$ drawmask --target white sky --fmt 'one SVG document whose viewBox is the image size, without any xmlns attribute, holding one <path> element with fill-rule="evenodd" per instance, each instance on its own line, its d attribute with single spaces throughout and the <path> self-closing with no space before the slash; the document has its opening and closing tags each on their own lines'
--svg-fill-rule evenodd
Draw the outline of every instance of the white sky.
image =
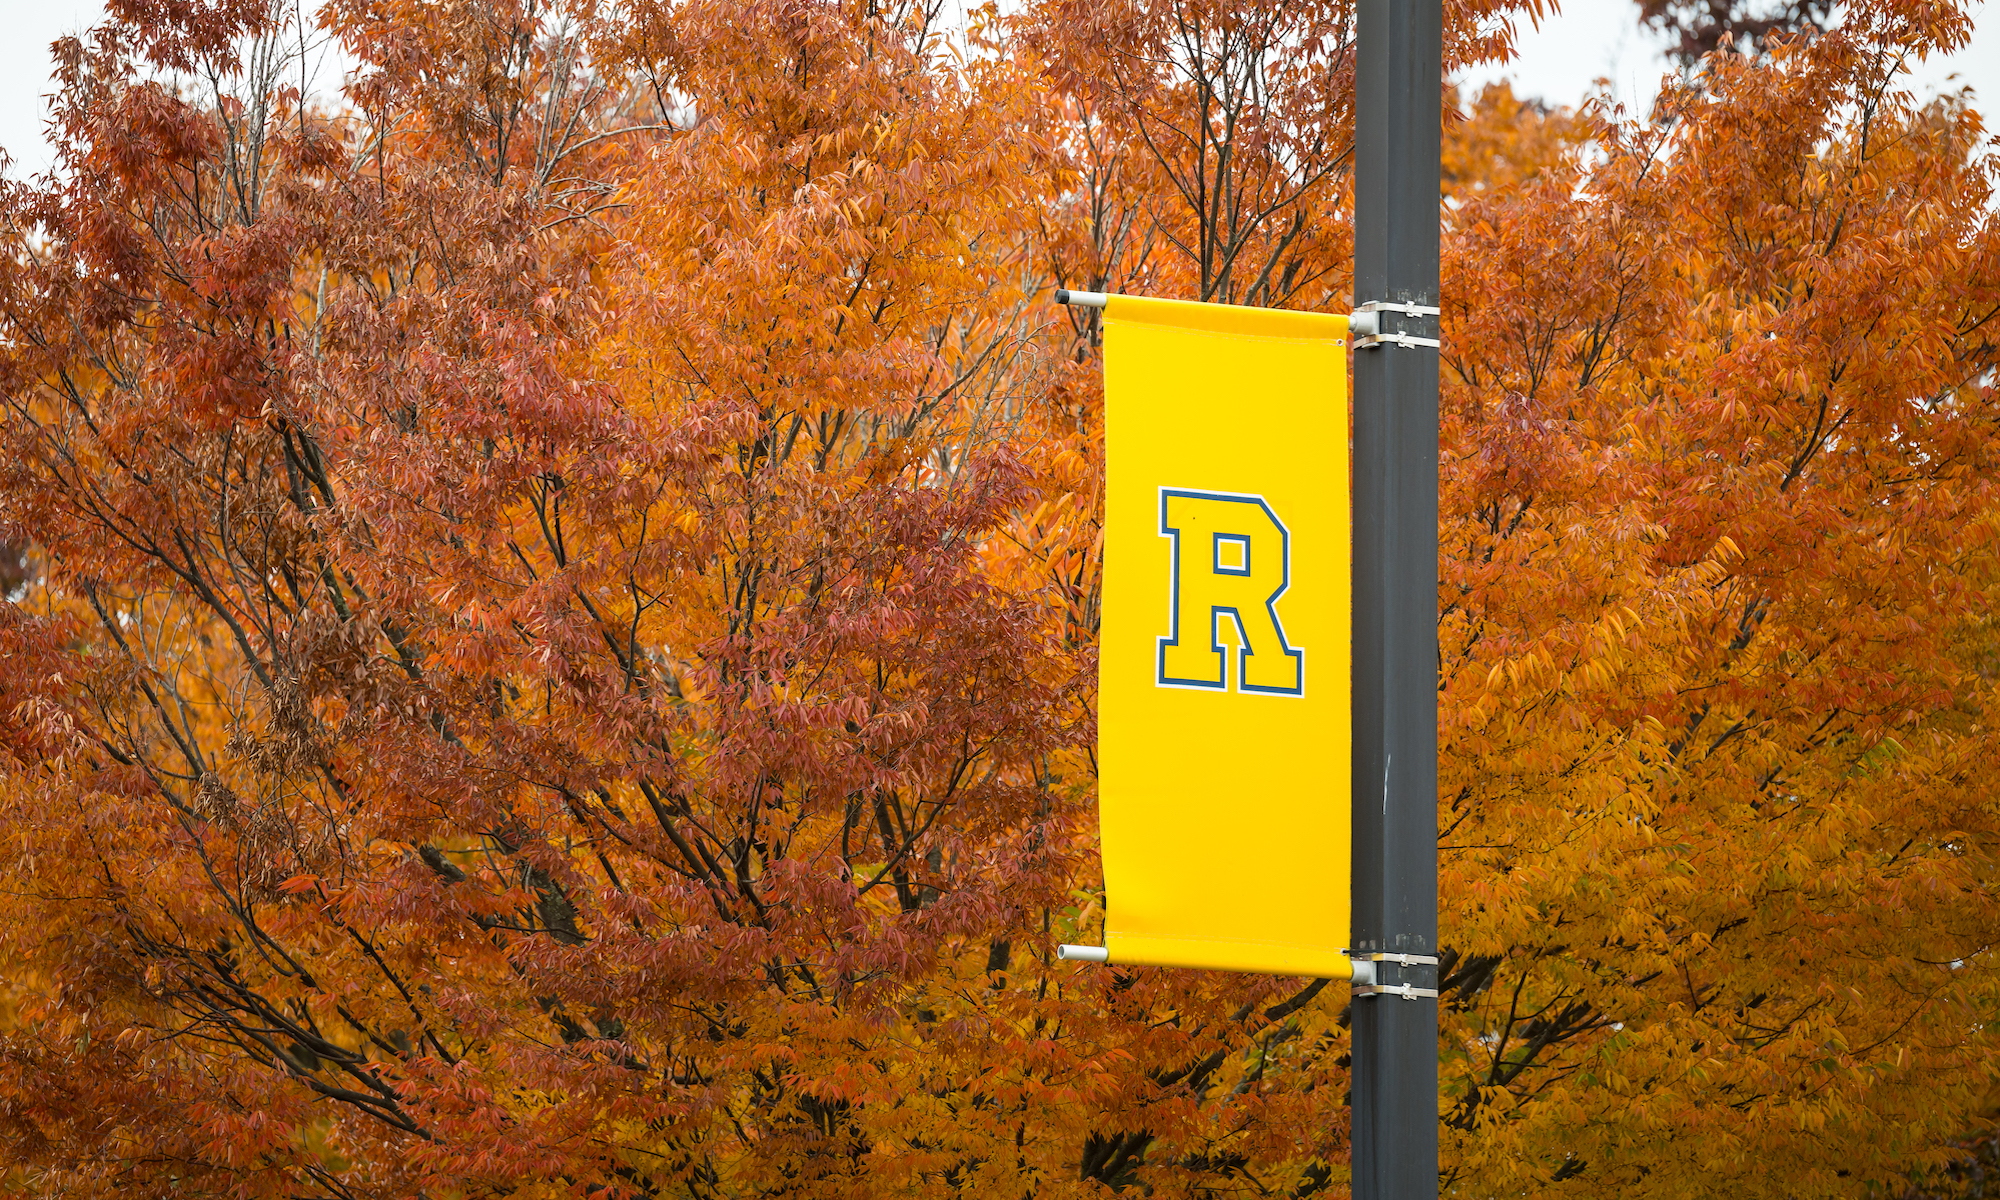
<svg viewBox="0 0 2000 1200">
<path fill-rule="evenodd" d="M 64 35 L 79 33 L 102 18 L 102 0 L 0 0 L 0 105 L 0 147 L 14 160 L 7 174 L 17 178 L 46 169 L 50 159 L 43 137 L 53 62 L 48 50 L 51 43 Z"/>
<path fill-rule="evenodd" d="M 1645 111 L 1667 66 L 1658 41 L 1638 28 L 1635 0 L 1570 0 L 1538 30 L 1521 30 L 1518 61 L 1504 68 L 1483 70 L 1459 81 L 1469 89 L 1497 76 L 1513 78 L 1517 94 L 1537 96 L 1556 104 L 1575 104 L 1591 91 L 1597 78 L 1608 79 L 1612 96 L 1634 113 Z M 83 30 L 102 17 L 102 0 L 0 0 L 0 121 L 0 146 L 15 160 L 8 173 L 17 178 L 46 169 L 50 160 L 43 136 L 51 62 L 47 46 L 58 37 Z M 1908 87 L 1922 99 L 1938 93 L 1955 72 L 1959 78 L 1948 86 L 1973 85 L 1984 111 L 2000 111 L 2000 0 L 1985 0 L 1976 7 L 1973 43 L 1948 60 L 1917 65 Z"/>
<path fill-rule="evenodd" d="M 1574 105 L 1591 92 L 1598 77 L 1607 79 L 1611 96 L 1635 115 L 1646 112 L 1664 75 L 1670 68 L 1663 52 L 1664 41 L 1638 25 L 1636 0 L 1563 0 L 1560 12 L 1537 29 L 1524 26 L 1517 31 L 1518 61 L 1501 68 L 1486 68 L 1459 79 L 1467 93 L 1493 78 L 1512 78 L 1517 95 L 1538 96 L 1552 103 Z M 1922 102 L 1950 87 L 1973 86 L 1981 113 L 2000 113 L 2000 0 L 1985 0 L 1972 6 L 1974 32 L 1970 44 L 1947 59 L 1913 64 L 1904 86 Z M 1989 119 L 1987 133 L 2000 133 L 1999 122 Z"/>
<path fill-rule="evenodd" d="M 50 44 L 60 37 L 83 33 L 104 19 L 104 0 L 0 0 L 0 146 L 13 160 L 6 174 L 17 179 L 48 169 L 51 157 L 43 136 L 48 113 L 46 97 L 53 89 Z M 306 83 L 311 96 L 336 91 L 339 81 L 325 35 L 308 30 L 309 71 Z M 286 4 L 301 3 L 308 14 L 316 11 L 320 0 L 286 0 Z"/>
</svg>

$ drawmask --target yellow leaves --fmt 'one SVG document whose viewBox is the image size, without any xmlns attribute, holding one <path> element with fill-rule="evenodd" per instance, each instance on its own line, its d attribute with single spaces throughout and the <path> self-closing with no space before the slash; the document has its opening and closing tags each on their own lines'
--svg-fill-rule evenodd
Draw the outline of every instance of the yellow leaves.
<svg viewBox="0 0 2000 1200">
<path fill-rule="evenodd" d="M 1461 376 L 1447 385 L 1440 782 L 1447 941 L 1501 957 L 1503 981 L 1444 1014 L 1462 1065 L 1447 1057 L 1447 1095 L 1480 1096 L 1447 1157 L 1484 1186 L 1536 1195 L 1572 1154 L 1599 1188 L 1684 1177 L 1679 1143 L 1718 1147 L 1701 1177 L 1751 1195 L 1766 1185 L 1753 1165 L 1779 1154 L 1829 1195 L 1895 1174 L 1909 1120 L 1941 1131 L 1967 1111 L 1838 1050 L 1901 1032 L 1912 1015 L 1872 973 L 1981 886 L 1956 860 L 1916 850 L 1965 759 L 1987 740 L 1943 698 L 1966 655 L 1991 653 L 1981 611 L 1992 580 L 1962 568 L 1992 543 L 1990 489 L 1968 489 L 1947 461 L 1971 446 L 1909 417 L 1909 395 L 1932 388 L 1929 364 L 1968 352 L 1929 322 L 1964 309 L 1963 272 L 1938 213 L 1911 200 L 1957 169 L 1955 155 L 1852 173 L 1836 153 L 1810 172 L 1747 164 L 1776 145 L 1755 132 L 1765 98 L 1716 97 L 1684 118 L 1682 147 L 1664 160 L 1613 144 L 1586 211 L 1549 199 L 1465 202 L 1455 291 L 1482 325 L 1506 330 L 1509 312 L 1558 312 L 1613 328 L 1617 367 L 1582 384 L 1583 362 L 1497 337 L 1455 339 Z M 1573 417 L 1555 445 L 1592 465 L 1587 484 L 1503 493 L 1520 511 L 1463 482 L 1483 423 L 1497 420 L 1510 388 Z M 1505 1084 L 1476 1053 L 1520 1005 L 1540 1019 L 1584 998 L 1624 1030 L 1576 1034 Z M 1640 320 L 1594 307 L 1600 270 L 1620 294 L 1661 302 Z M 1924 1036 L 1932 1050 L 1963 1057 L 1962 1024 L 1940 1018 Z M 1594 268 L 1578 265 L 1612 214 L 1626 226 Z M 1531 241 L 1559 228 L 1564 265 L 1545 274 Z M 1778 1097 L 1756 1112 L 1730 1110 L 1723 1095 Z M 1822 397 L 1835 435 L 1810 444 Z M 1672 248 L 1635 260 L 1612 248 L 1651 243 Z M 1784 98 L 1802 115 L 1823 102 L 1802 92 Z M 1841 256 L 1822 255 L 1838 210 Z M 1906 869 L 1929 880 L 1930 893 L 1892 877 Z M 1892 329 L 1916 311 L 1922 340 Z M 1568 1070 L 1589 1072 L 1590 1088 L 1565 1087 Z M 1867 1151 L 1816 1157 L 1828 1142 Z M 1903 366 L 1873 365 L 1893 345 Z M 1875 324 L 1891 286 L 1894 314 Z"/>
<path fill-rule="evenodd" d="M 139 435 L 173 442 L 155 479 L 87 537 L 42 507 L 79 576 L 165 592 L 111 604 L 135 662 L 96 623 L 50 635 L 49 663 L 0 670 L 8 767 L 7 869 L 34 908 L 0 934 L 0 976 L 50 1014 L 48 1078 L 90 1100 L 48 1129 L 174 1130 L 204 1103 L 222 1114 L 200 1164 L 299 1163 L 337 1150 L 357 1195 L 560 1186 L 840 1196 L 1214 1192 L 1345 1184 L 1341 995 L 1265 1020 L 1296 983 L 1058 967 L 1047 944 L 1100 933 L 1088 799 L 1103 448 L 1090 325 L 1040 302 L 1052 282 L 1176 295 L 1226 285 L 1177 248 L 1215 231 L 1173 189 L 1213 163 L 1147 155 L 1134 112 L 1190 126 L 1171 87 L 1110 103 L 1045 75 L 1060 58 L 1140 63 L 1166 9 L 1045 6 L 979 36 L 1041 35 L 947 62 L 871 9 L 699 2 L 658 28 L 646 7 L 616 13 L 590 59 L 616 90 L 628 54 L 672 85 L 678 132 L 625 131 L 591 218 L 553 226 L 508 171 L 467 181 L 457 133 L 424 124 L 465 97 L 400 93 L 374 174 L 286 191 L 304 226 L 340 234 L 304 251 L 311 379 L 264 388 L 229 446 L 114 393 L 132 436 L 62 456 L 104 487 Z M 1978 307 L 1994 288 L 1973 124 L 1885 115 L 1868 149 L 1837 126 L 1843 40 L 1829 34 L 1778 70 L 1719 62 L 1703 100 L 1623 129 L 1488 90 L 1449 131 L 1439 704 L 1447 1163 L 1460 1193 L 1857 1194 L 1966 1114 L 2000 1059 L 1979 1019 L 1995 995 L 1962 931 L 1993 925 L 1991 774 L 1997 497 Z M 1324 176 L 1236 253 L 1300 283 L 1251 301 L 1331 307 L 1345 288 L 1344 99 L 1270 95 L 1274 113 L 1335 151 Z M 235 1010 L 169 1011 L 209 993 L 273 1005 L 256 1019 L 320 1024 L 319 1067 L 273 1068 L 199 1036 Z M 130 549 L 133 523 L 168 516 L 198 531 L 217 495 L 233 505 L 227 533 L 189 544 L 241 641 L 184 577 Z M 271 698 L 251 664 L 301 684 L 285 719 L 331 750 L 282 764 L 257 752 Z M 1084 1145 L 1134 1135 L 1129 1179 L 1079 1178 Z M 1244 198 L 1289 196 L 1277 159 L 1239 143 Z M 1221 6 L 1225 20 L 1346 21 L 1346 8 Z M 197 361 L 217 379 L 296 369 L 257 354 Z M 60 1152 L 118 1173 L 141 1161 L 82 1138 Z M 308 1090 L 307 1077 L 383 1092 L 370 1112 Z M 150 365 L 155 328 L 118 327 L 117 354 Z M 54 391 L 32 400 L 24 438 L 75 408 Z M 1824 394 L 1836 430 L 1793 472 Z M 44 505 L 26 454 L 6 505 Z M 113 385 L 78 358 L 86 405 Z M 1280 82 L 1341 78 L 1311 57 Z M 1202 1084 L 1159 1082 L 1219 1054 Z"/>
</svg>

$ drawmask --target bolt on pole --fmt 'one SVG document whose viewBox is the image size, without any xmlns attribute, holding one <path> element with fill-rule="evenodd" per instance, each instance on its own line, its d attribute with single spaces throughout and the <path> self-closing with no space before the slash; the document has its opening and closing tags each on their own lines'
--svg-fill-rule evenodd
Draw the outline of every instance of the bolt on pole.
<svg viewBox="0 0 2000 1200">
<path fill-rule="evenodd" d="M 1376 963 L 1376 981 L 1408 989 L 1402 994 L 1355 995 L 1352 1020 L 1353 1194 L 1356 1200 L 1434 1200 L 1438 1196 L 1436 777 L 1438 522 L 1438 349 L 1442 0 L 1360 0 L 1357 27 L 1354 298 L 1358 307 L 1376 301 L 1378 330 L 1404 336 L 1354 351 L 1353 872 L 1352 954 L 1398 956 Z"/>
</svg>

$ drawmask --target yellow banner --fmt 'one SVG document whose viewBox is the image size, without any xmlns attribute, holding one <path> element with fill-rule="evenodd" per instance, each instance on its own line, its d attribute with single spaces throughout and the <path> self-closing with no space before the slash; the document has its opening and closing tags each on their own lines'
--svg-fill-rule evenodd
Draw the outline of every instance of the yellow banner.
<svg viewBox="0 0 2000 1200">
<path fill-rule="evenodd" d="M 1350 519 L 1345 317 L 1112 295 L 1104 312 L 1108 477 L 1100 672 L 1099 780 L 1109 962 L 1347 978 L 1350 893 Z"/>
</svg>

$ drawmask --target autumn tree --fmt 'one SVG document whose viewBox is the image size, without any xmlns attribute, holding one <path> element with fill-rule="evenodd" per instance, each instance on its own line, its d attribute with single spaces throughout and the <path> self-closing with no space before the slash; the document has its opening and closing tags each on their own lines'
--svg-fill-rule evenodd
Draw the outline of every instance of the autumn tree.
<svg viewBox="0 0 2000 1200">
<path fill-rule="evenodd" d="M 321 19 L 362 69 L 329 107 L 296 90 L 297 25 L 263 1 L 116 0 L 102 30 L 59 47 L 59 173 L 0 191 L 0 392 L 12 456 L 0 465 L 0 543 L 21 548 L 0 616 L 0 821 L 16 918 L 0 931 L 0 1170 L 29 1194 L 779 1196 L 1339 1195 L 1346 1189 L 1345 996 L 1324 982 L 1056 964 L 1054 943 L 1095 940 L 1102 909 L 1090 800 L 1102 441 L 1092 329 L 1045 303 L 1052 284 L 1339 310 L 1347 295 L 1350 5 L 1046 4 L 953 17 L 937 4 L 331 0 Z M 1455 1194 L 1863 1195 L 1942 1158 L 1991 1083 L 1994 801 L 1983 777 L 1993 673 L 1993 162 L 1974 112 L 1895 96 L 1894 55 L 1964 38 L 1957 9 L 1882 3 L 1756 61 L 1727 57 L 1645 123 L 1553 111 L 1489 89 L 1448 132 L 1441 698 L 1446 1185 Z M 1452 5 L 1452 61 L 1504 54 L 1517 6 Z"/>
<path fill-rule="evenodd" d="M 167 12 L 125 4 L 90 46 L 65 46 L 63 174 L 8 193 L 8 417 L 7 536 L 33 540 L 49 567 L 6 624 L 11 876 L 31 911 L 4 949 L 28 985 L 2 1054 L 8 1162 L 41 1192 L 380 1195 L 1086 1192 L 1152 1166 L 1244 1191 L 1253 1172 L 1318 1191 L 1332 1178 L 1338 1092 L 1273 1070 L 1285 1039 L 1332 1024 L 1323 984 L 1257 980 L 1189 1001 L 1171 979 L 1136 981 L 1055 968 L 1050 944 L 1086 921 L 1090 639 L 1011 535 L 1065 503 L 1080 459 L 1046 404 L 1031 311 L 1034 221 L 1067 174 L 1028 79 L 927 7 L 691 5 L 651 12 L 474 4 L 439 22 L 414 5 L 331 4 L 328 25 L 364 66 L 347 113 L 317 114 L 264 70 L 292 32 L 263 7 Z M 1075 1130 L 1080 1109 L 1117 1134 Z"/>
<path fill-rule="evenodd" d="M 1858 1195 L 1940 1155 L 1992 1086 L 1994 793 L 1978 765 L 1991 755 L 1992 443 L 2000 249 L 1990 215 L 1994 166 L 1977 114 L 1946 101 L 1920 108 L 1892 92 L 1893 47 L 1955 45 L 1965 28 L 1955 13 L 1880 7 L 1760 62 L 1714 58 L 1704 93 L 1667 89 L 1657 124 L 1603 127 L 1589 148 L 1498 194 L 1462 192 L 1447 224 L 1441 833 L 1446 903 L 1445 1115 L 1451 1185 L 1498 1193 Z M 1472 125 L 1513 123 L 1504 97 L 1487 96 Z"/>
<path fill-rule="evenodd" d="M 1669 38 L 1668 53 L 1684 67 L 1693 67 L 1719 48 L 1747 54 L 1759 54 L 1771 39 L 1822 32 L 1834 22 L 1835 4 L 1830 0 L 1637 0 L 1642 24 Z"/>
</svg>

